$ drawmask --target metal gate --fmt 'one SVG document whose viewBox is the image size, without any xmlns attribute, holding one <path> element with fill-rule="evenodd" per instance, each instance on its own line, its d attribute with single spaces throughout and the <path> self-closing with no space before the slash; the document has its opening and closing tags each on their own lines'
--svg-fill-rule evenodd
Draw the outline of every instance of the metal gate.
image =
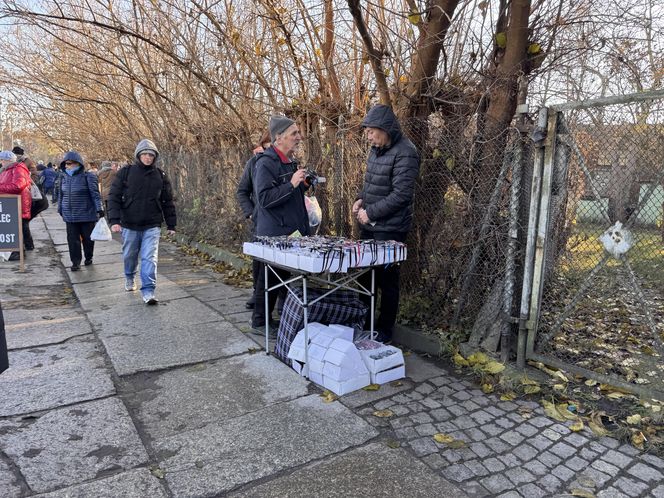
<svg viewBox="0 0 664 498">
<path fill-rule="evenodd" d="M 541 116 L 546 122 L 546 135 L 535 157 L 521 312 L 520 360 L 533 359 L 650 398 L 664 399 L 664 91 L 552 106 Z"/>
</svg>

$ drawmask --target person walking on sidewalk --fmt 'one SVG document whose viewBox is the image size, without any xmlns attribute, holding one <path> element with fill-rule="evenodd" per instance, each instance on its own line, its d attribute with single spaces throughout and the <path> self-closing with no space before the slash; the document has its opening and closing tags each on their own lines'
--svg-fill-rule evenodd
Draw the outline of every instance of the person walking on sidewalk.
<svg viewBox="0 0 664 498">
<path fill-rule="evenodd" d="M 305 182 L 305 169 L 299 169 L 297 163 L 292 157 L 302 139 L 298 125 L 292 120 L 284 116 L 271 116 L 268 126 L 273 144 L 257 158 L 254 182 L 254 197 L 257 203 L 256 216 L 256 236 L 280 236 L 298 233 L 303 236 L 309 235 L 309 221 L 304 202 L 304 193 L 308 187 Z M 265 285 L 264 266 L 260 265 L 258 277 L 256 281 L 255 302 L 251 324 L 253 328 L 265 327 L 266 320 L 270 321 L 277 297 L 277 291 L 270 292 L 268 298 L 268 317 L 265 316 Z M 268 285 L 272 286 L 279 282 L 274 273 L 268 272 Z M 284 281 L 291 275 L 283 270 L 275 270 Z"/>
<path fill-rule="evenodd" d="M 420 157 L 413 143 L 403 135 L 399 122 L 391 107 L 380 104 L 370 109 L 362 123 L 371 147 L 369 155 L 363 188 L 352 207 L 352 211 L 361 226 L 360 238 L 364 239 L 405 241 L 412 224 L 415 183 L 419 172 Z M 391 341 L 399 304 L 400 285 L 399 264 L 376 269 L 376 287 L 381 290 L 380 313 L 376 322 L 376 329 L 379 333 L 378 339 L 381 343 Z M 367 288 L 371 285 L 366 275 L 361 281 Z M 370 297 L 361 295 L 362 300 L 369 305 Z"/>
<path fill-rule="evenodd" d="M 94 244 L 91 235 L 97 221 L 104 214 L 96 175 L 84 171 L 83 160 L 80 154 L 75 151 L 68 151 L 60 165 L 65 167 L 65 174 L 62 179 L 58 201 L 58 212 L 66 223 L 68 248 L 71 262 L 71 271 L 79 271 L 82 259 L 81 242 L 83 246 L 84 263 L 87 267 L 93 263 Z"/>
<path fill-rule="evenodd" d="M 140 260 L 141 293 L 144 302 L 150 306 L 158 303 L 155 293 L 157 278 L 158 247 L 162 222 L 166 222 L 169 235 L 175 233 L 176 221 L 176 214 L 171 185 L 167 176 L 156 164 L 159 153 L 154 143 L 147 139 L 142 139 L 135 148 L 135 163 L 121 169 L 114 178 L 108 197 L 108 215 L 112 232 L 122 232 L 125 282 L 125 291 L 132 291 L 136 289 L 135 277 L 139 256 Z"/>
<path fill-rule="evenodd" d="M 21 208 L 22 228 L 24 243 L 24 247 L 29 248 L 34 247 L 33 240 L 30 232 L 29 225 L 31 214 L 32 198 L 30 190 L 31 179 L 29 171 L 23 162 L 18 161 L 15 153 L 7 150 L 0 152 L 0 194 L 21 195 Z M 9 260 L 14 261 L 20 259 L 20 254 L 17 250 L 11 253 Z"/>
</svg>

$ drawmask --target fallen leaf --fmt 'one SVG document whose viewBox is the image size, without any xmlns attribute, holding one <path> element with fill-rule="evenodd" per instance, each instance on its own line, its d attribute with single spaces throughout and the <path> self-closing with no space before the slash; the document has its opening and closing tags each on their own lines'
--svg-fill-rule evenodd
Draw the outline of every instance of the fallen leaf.
<svg viewBox="0 0 664 498">
<path fill-rule="evenodd" d="M 555 404 L 549 401 L 545 400 L 541 400 L 545 412 L 549 417 L 559 421 L 564 422 L 566 419 L 561 415 L 557 409 Z"/>
<path fill-rule="evenodd" d="M 453 358 L 455 365 L 460 366 L 469 366 L 468 362 L 463 356 L 458 353 L 456 353 Z"/>
<path fill-rule="evenodd" d="M 376 391 L 380 389 L 380 384 L 370 384 L 362 388 L 363 390 L 368 391 Z"/>
<path fill-rule="evenodd" d="M 482 384 L 481 389 L 485 394 L 488 394 L 493 392 L 494 391 L 494 387 L 492 384 L 488 384 Z"/>
<path fill-rule="evenodd" d="M 447 444 L 452 443 L 456 439 L 451 436 L 446 434 L 440 433 L 436 433 L 438 434 L 434 434 L 433 439 L 437 442 L 443 444 Z"/>
<path fill-rule="evenodd" d="M 326 390 L 320 395 L 323 400 L 323 402 L 328 403 L 332 402 L 338 399 L 338 396 L 330 390 Z"/>
<path fill-rule="evenodd" d="M 579 488 L 575 488 L 571 490 L 571 495 L 576 497 L 587 498 L 596 498 L 594 494 L 591 492 L 587 490 Z"/>
<path fill-rule="evenodd" d="M 393 440 L 389 440 L 386 444 L 389 448 L 395 449 L 400 447 L 400 443 L 397 441 Z"/>
<path fill-rule="evenodd" d="M 496 361 L 490 361 L 486 363 L 486 364 L 482 366 L 481 370 L 487 373 L 494 374 L 500 373 L 501 372 L 505 369 L 505 365 Z"/>
<path fill-rule="evenodd" d="M 379 418 L 388 418 L 393 416 L 395 414 L 391 410 L 388 409 L 375 411 L 374 410 L 373 415 Z"/>
<path fill-rule="evenodd" d="M 500 400 L 503 401 L 510 401 L 514 400 L 517 396 L 516 393 L 510 391 L 510 392 L 505 393 L 500 396 Z"/>
<path fill-rule="evenodd" d="M 641 450 L 644 450 L 644 443 L 646 439 L 642 432 L 637 432 L 632 435 L 631 439 L 632 445 Z"/>
<path fill-rule="evenodd" d="M 452 448 L 453 449 L 458 449 L 462 448 L 466 446 L 466 444 L 464 441 L 460 440 L 455 440 L 450 443 L 448 443 L 448 447 Z"/>
<path fill-rule="evenodd" d="M 584 424 L 582 420 L 577 420 L 577 421 L 570 425 L 569 428 L 570 430 L 574 432 L 578 432 L 582 430 L 584 428 Z"/>
<path fill-rule="evenodd" d="M 597 381 L 590 379 L 589 379 L 584 382 L 584 384 L 587 386 L 592 386 L 590 387 L 597 385 L 598 383 Z"/>
<path fill-rule="evenodd" d="M 627 423 L 631 425 L 639 425 L 641 422 L 642 418 L 640 414 L 633 414 L 635 415 L 628 416 L 626 419 Z"/>
<path fill-rule="evenodd" d="M 559 391 L 563 391 L 566 389 L 566 385 L 562 384 L 554 384 L 553 387 L 554 390 Z"/>
<path fill-rule="evenodd" d="M 480 352 L 476 352 L 472 354 L 467 358 L 467 360 L 468 364 L 472 366 L 478 364 L 482 365 L 487 363 L 489 361 L 489 357 L 484 353 Z"/>
<path fill-rule="evenodd" d="M 403 386 L 403 382 L 399 380 L 394 381 L 390 382 L 390 386 L 393 387 L 399 387 Z"/>
<path fill-rule="evenodd" d="M 151 474 L 160 479 L 163 479 L 165 476 L 165 472 L 159 467 L 155 465 L 150 465 L 148 468 L 151 473 Z"/>
<path fill-rule="evenodd" d="M 540 386 L 532 385 L 527 385 L 525 386 L 524 387 L 524 393 L 527 394 L 534 394 L 540 392 L 541 390 Z"/>
</svg>

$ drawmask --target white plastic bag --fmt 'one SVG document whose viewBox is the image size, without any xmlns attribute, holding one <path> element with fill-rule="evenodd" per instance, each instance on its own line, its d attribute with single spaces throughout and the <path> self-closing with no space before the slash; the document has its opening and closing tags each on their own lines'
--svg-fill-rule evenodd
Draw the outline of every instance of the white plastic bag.
<svg viewBox="0 0 664 498">
<path fill-rule="evenodd" d="M 96 224 L 92 232 L 91 236 L 91 240 L 100 241 L 108 241 L 112 240 L 112 234 L 110 229 L 104 217 L 101 217 Z"/>
<path fill-rule="evenodd" d="M 32 199 L 35 200 L 40 200 L 43 198 L 38 186 L 33 182 L 35 181 L 31 181 L 30 190 Z"/>
<path fill-rule="evenodd" d="M 9 259 L 12 253 L 10 252 L 0 252 L 0 262 L 7 261 L 9 261 Z"/>
<path fill-rule="evenodd" d="M 309 219 L 309 223 L 311 227 L 316 227 L 320 225 L 322 218 L 322 211 L 320 206 L 315 196 L 314 195 L 310 196 L 305 196 L 305 205 Z"/>
</svg>

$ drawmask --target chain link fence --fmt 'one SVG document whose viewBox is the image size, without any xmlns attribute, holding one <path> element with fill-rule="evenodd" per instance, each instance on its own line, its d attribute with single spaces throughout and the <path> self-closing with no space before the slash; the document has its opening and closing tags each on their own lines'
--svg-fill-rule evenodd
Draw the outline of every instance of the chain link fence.
<svg viewBox="0 0 664 498">
<path fill-rule="evenodd" d="M 550 188 L 542 187 L 542 193 L 549 206 L 545 248 L 540 265 L 534 268 L 542 283 L 541 294 L 530 315 L 539 317 L 531 336 L 532 357 L 591 378 L 652 397 L 661 397 L 664 392 L 664 160 L 664 98 L 645 100 L 640 96 L 630 96 L 600 105 L 593 103 L 561 106 L 550 110 L 556 121 L 554 138 L 550 140 L 551 172 Z"/>
</svg>

